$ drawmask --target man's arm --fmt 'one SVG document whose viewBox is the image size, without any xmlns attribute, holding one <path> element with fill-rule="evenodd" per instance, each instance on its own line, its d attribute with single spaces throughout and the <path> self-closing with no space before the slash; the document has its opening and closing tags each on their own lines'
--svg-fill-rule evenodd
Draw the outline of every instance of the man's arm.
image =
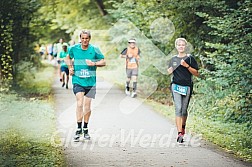
<svg viewBox="0 0 252 167">
<path fill-rule="evenodd" d="M 101 67 L 106 66 L 106 61 L 103 59 L 100 60 L 96 62 L 94 62 L 90 60 L 86 60 L 87 65 L 90 66 L 94 66 Z"/>
<path fill-rule="evenodd" d="M 69 70 L 69 74 L 72 75 L 74 74 L 74 70 L 73 66 L 72 61 L 69 55 L 67 55 L 65 59 L 65 63 L 67 64 Z"/>
</svg>

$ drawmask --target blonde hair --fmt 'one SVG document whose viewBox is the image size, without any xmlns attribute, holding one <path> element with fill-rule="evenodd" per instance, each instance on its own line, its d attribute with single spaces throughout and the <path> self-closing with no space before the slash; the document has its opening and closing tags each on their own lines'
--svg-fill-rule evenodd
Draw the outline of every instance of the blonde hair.
<svg viewBox="0 0 252 167">
<path fill-rule="evenodd" d="M 180 41 L 184 41 L 187 47 L 187 43 L 188 43 L 186 39 L 184 38 L 177 38 L 175 41 L 175 48 L 177 46 L 177 42 Z"/>
</svg>

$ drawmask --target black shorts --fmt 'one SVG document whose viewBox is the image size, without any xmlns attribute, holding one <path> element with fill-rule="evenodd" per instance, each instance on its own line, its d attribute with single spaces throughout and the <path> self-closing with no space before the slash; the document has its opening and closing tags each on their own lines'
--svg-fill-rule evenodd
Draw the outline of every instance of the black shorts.
<svg viewBox="0 0 252 167">
<path fill-rule="evenodd" d="M 79 85 L 80 84 L 74 84 L 73 87 L 73 91 L 75 95 L 80 92 L 84 92 L 84 96 L 95 99 L 96 92 L 96 88 L 94 85 L 93 87 L 91 86 L 84 87 Z"/>
<path fill-rule="evenodd" d="M 62 66 L 61 68 L 61 72 L 65 72 L 67 76 L 68 74 L 69 76 L 69 69 L 66 67 Z"/>
</svg>

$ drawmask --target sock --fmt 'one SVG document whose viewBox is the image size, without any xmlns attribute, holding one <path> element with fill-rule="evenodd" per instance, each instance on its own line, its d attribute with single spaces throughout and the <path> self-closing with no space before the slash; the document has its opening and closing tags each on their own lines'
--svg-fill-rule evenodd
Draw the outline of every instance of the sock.
<svg viewBox="0 0 252 167">
<path fill-rule="evenodd" d="M 133 91 L 136 92 L 137 86 L 137 82 L 133 82 Z"/>
<path fill-rule="evenodd" d="M 127 81 L 126 84 L 126 88 L 128 92 L 129 90 L 129 86 L 130 82 Z"/>
<path fill-rule="evenodd" d="M 187 125 L 182 125 L 182 129 L 185 129 L 185 126 Z"/>
<path fill-rule="evenodd" d="M 82 122 L 77 122 L 78 129 L 81 129 L 82 125 Z"/>
<path fill-rule="evenodd" d="M 88 132 L 88 123 L 84 122 L 84 127 L 83 125 L 84 133 L 85 134 L 89 133 Z"/>
</svg>

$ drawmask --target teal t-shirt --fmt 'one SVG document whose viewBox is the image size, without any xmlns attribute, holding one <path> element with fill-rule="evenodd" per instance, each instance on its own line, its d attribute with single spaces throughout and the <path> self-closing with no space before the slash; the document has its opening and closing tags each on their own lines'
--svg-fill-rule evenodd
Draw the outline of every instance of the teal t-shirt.
<svg viewBox="0 0 252 167">
<path fill-rule="evenodd" d="M 69 54 L 67 50 L 67 52 L 63 51 L 61 51 L 60 54 L 60 58 L 62 59 L 66 59 L 64 58 Z M 66 61 L 62 60 L 60 64 L 62 68 L 63 67 L 68 67 L 65 62 Z"/>
<path fill-rule="evenodd" d="M 94 62 L 96 62 L 102 59 L 104 59 L 104 56 L 99 49 L 99 48 L 91 44 L 90 43 L 87 50 L 83 50 L 80 43 L 78 43 L 70 48 L 69 53 L 70 58 L 75 60 L 74 61 L 73 65 L 74 67 L 74 74 L 72 77 L 72 82 L 73 84 L 77 84 L 84 87 L 91 86 L 96 86 L 96 66 L 89 66 L 86 64 L 86 60 L 90 60 Z"/>
</svg>

